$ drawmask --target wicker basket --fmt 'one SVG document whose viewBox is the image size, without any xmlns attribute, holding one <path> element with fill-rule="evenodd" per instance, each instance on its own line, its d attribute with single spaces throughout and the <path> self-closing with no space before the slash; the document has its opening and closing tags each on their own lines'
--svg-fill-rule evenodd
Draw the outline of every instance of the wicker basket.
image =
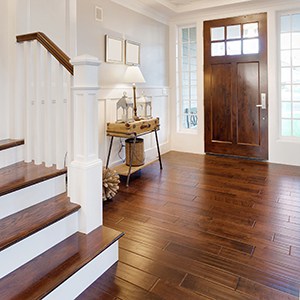
<svg viewBox="0 0 300 300">
<path fill-rule="evenodd" d="M 141 138 L 136 138 L 136 142 L 135 144 L 133 156 L 132 161 L 132 166 L 139 166 L 143 165 L 145 160 L 144 153 L 144 140 Z M 131 154 L 132 156 L 134 138 L 130 138 L 125 140 L 126 150 L 126 165 L 129 166 L 130 164 Z"/>
</svg>

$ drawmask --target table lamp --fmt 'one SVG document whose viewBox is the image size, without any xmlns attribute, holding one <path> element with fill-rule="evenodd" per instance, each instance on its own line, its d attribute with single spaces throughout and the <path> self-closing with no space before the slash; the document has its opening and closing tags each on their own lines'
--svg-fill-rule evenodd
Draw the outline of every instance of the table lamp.
<svg viewBox="0 0 300 300">
<path fill-rule="evenodd" d="M 133 110 L 134 114 L 133 117 L 135 121 L 140 120 L 140 119 L 137 115 L 136 87 L 136 83 L 144 83 L 145 81 L 140 69 L 138 66 L 128 66 L 124 76 L 124 82 L 127 83 L 132 83 L 133 89 Z"/>
</svg>

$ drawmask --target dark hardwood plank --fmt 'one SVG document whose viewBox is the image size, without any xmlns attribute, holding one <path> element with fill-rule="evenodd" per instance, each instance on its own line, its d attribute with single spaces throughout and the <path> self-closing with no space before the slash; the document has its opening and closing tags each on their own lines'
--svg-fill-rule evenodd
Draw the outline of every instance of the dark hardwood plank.
<svg viewBox="0 0 300 300">
<path fill-rule="evenodd" d="M 300 167 L 283 165 L 225 157 L 169 152 L 163 156 L 164 169 L 160 172 L 158 162 L 148 166 L 132 179 L 127 189 L 122 181 L 118 195 L 111 201 L 104 203 L 104 224 L 127 234 L 120 241 L 120 262 L 125 273 L 128 265 L 129 274 L 136 269 L 142 272 L 138 280 L 129 277 L 127 282 L 125 274 L 117 276 L 116 270 L 99 279 L 94 286 L 107 293 L 112 297 L 123 299 L 147 299 L 155 296 L 164 299 L 180 299 L 200 297 L 200 299 L 298 299 L 300 279 L 300 247 L 299 243 L 300 229 L 299 203 L 300 195 Z M 158 278 L 151 290 L 147 290 L 152 282 L 146 278 Z"/>
<path fill-rule="evenodd" d="M 67 169 L 57 170 L 55 166 L 47 168 L 44 164 L 40 165 L 36 165 L 32 163 L 19 162 L 19 163 L 14 164 L 1 169 L 0 170 L 0 196 L 23 188 L 58 176 L 66 173 Z"/>
<path fill-rule="evenodd" d="M 12 139 L 3 139 L 5 140 L 0 140 L 0 151 L 3 150 L 7 149 L 21 145 L 22 145 L 24 144 L 24 140 Z"/>
<path fill-rule="evenodd" d="M 60 195 L 52 198 L 35 205 L 29 208 L 23 210 L 17 213 L 7 217 L 0 220 L 0 234 L 1 238 L 0 243 L 0 251 L 4 249 L 38 231 L 71 214 L 76 211 L 79 210 L 80 206 L 74 203 L 70 203 L 69 199 L 65 193 Z"/>
<path fill-rule="evenodd" d="M 49 293 L 70 276 L 107 248 L 110 245 L 122 236 L 121 233 L 103 226 L 98 228 L 86 235 L 81 233 L 77 233 L 68 238 L 29 262 L 1 279 L 0 284 L 0 299 L 20 299 L 25 300 L 40 299 Z"/>
</svg>

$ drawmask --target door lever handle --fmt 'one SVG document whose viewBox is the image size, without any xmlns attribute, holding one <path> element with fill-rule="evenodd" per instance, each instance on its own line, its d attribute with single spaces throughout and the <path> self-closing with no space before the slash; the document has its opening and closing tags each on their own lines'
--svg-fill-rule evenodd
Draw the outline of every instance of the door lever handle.
<svg viewBox="0 0 300 300">
<path fill-rule="evenodd" d="M 261 93 L 261 104 L 257 104 L 256 107 L 263 109 L 266 109 L 266 93 Z"/>
</svg>

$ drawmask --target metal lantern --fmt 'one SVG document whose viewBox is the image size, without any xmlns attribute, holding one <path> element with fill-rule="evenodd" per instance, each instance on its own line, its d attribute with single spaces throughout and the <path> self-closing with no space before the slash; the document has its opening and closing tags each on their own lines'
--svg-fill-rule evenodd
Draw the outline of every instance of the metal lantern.
<svg viewBox="0 0 300 300">
<path fill-rule="evenodd" d="M 116 110 L 117 122 L 128 122 L 133 120 L 133 103 L 131 99 L 127 97 L 127 93 L 125 91 L 123 94 L 123 97 L 118 100 Z"/>
<path fill-rule="evenodd" d="M 152 117 L 152 108 L 151 97 L 146 97 L 142 92 L 142 96 L 137 99 L 137 115 L 142 118 L 147 119 Z"/>
</svg>

